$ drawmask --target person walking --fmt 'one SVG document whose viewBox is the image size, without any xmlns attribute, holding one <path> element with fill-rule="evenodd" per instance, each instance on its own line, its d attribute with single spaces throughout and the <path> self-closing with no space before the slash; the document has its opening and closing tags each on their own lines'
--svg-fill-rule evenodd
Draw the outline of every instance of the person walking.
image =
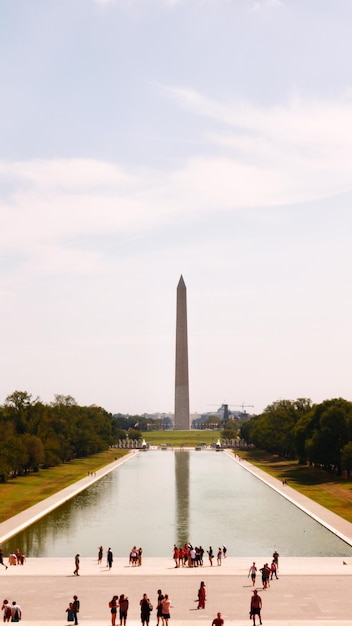
<svg viewBox="0 0 352 626">
<path fill-rule="evenodd" d="M 109 607 L 111 611 L 111 622 L 112 626 L 115 626 L 116 622 L 117 609 L 118 603 L 118 595 L 114 595 L 109 603 Z"/>
<path fill-rule="evenodd" d="M 262 576 L 262 580 L 263 590 L 266 590 L 270 584 L 269 579 L 270 573 L 270 569 L 268 565 L 268 564 L 265 563 L 261 569 L 260 567 L 260 571 Z"/>
<path fill-rule="evenodd" d="M 198 591 L 198 607 L 196 608 L 201 609 L 199 608 L 205 609 L 206 593 L 206 586 L 204 582 L 205 581 L 201 581 L 199 590 Z"/>
<path fill-rule="evenodd" d="M 4 567 L 5 567 L 6 571 L 8 568 L 8 566 L 4 564 L 3 559 L 4 557 L 3 552 L 3 551 L 0 547 L 0 564 Z"/>
<path fill-rule="evenodd" d="M 251 577 L 253 588 L 255 585 L 256 580 L 256 576 L 257 568 L 255 562 L 254 561 L 252 565 L 249 569 L 248 577 Z"/>
<path fill-rule="evenodd" d="M 212 624 L 212 626 L 223 626 L 224 624 L 224 620 L 223 620 L 220 612 L 218 612 L 217 615 L 217 617 L 213 619 Z"/>
<path fill-rule="evenodd" d="M 99 546 L 98 551 L 98 564 L 101 564 L 102 563 L 103 555 L 103 546 Z"/>
<path fill-rule="evenodd" d="M 74 622 L 75 626 L 77 626 L 78 622 L 78 614 L 80 610 L 80 602 L 76 594 L 73 597 L 72 608 L 74 616 Z"/>
<path fill-rule="evenodd" d="M 279 570 L 279 554 L 277 550 L 275 550 L 273 554 L 273 559 L 276 565 L 277 571 Z"/>
<path fill-rule="evenodd" d="M 124 625 L 125 626 L 126 626 L 127 616 L 129 605 L 128 597 L 127 596 L 126 598 L 124 594 L 121 594 L 119 598 L 119 606 L 120 626 Z"/>
<path fill-rule="evenodd" d="M 221 547 L 218 548 L 217 557 L 217 565 L 220 566 L 221 566 L 222 562 L 222 557 L 223 555 Z"/>
<path fill-rule="evenodd" d="M 160 620 L 162 620 L 162 600 L 164 599 L 164 595 L 162 593 L 161 589 L 158 589 L 157 594 L 158 592 L 157 601 L 157 616 L 156 614 L 157 620 L 157 626 L 159 626 Z"/>
<path fill-rule="evenodd" d="M 78 552 L 75 556 L 75 569 L 73 573 L 78 576 L 79 576 L 80 562 L 80 555 Z"/>
<path fill-rule="evenodd" d="M 262 624 L 261 615 L 262 601 L 256 589 L 254 589 L 252 599 L 251 597 L 250 612 L 250 616 L 253 620 L 253 626 L 255 626 L 256 622 L 256 615 L 258 615 L 259 619 L 259 624 L 261 625 Z"/>
<path fill-rule="evenodd" d="M 152 606 L 148 597 L 146 593 L 144 593 L 142 599 L 140 600 L 141 620 L 142 625 L 144 626 L 149 623 L 150 619 L 150 615 L 152 608 Z"/>
<path fill-rule="evenodd" d="M 162 622 L 163 626 L 168 626 L 168 621 L 170 618 L 170 610 L 171 602 L 169 598 L 168 594 L 165 594 L 164 598 L 162 601 Z"/>
</svg>

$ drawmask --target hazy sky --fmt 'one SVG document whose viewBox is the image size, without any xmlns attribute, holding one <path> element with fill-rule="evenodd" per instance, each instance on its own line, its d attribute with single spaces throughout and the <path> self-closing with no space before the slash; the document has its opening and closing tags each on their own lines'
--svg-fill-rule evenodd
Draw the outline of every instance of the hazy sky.
<svg viewBox="0 0 352 626">
<path fill-rule="evenodd" d="M 352 315 L 351 273 L 352 249 L 352 2 L 346 0 L 59 0 L 2 0 L 0 10 L 0 264 L 0 321 L 1 359 L 0 403 L 15 390 L 27 391 L 49 403 L 56 394 L 72 395 L 80 405 L 96 403 L 113 412 L 137 413 L 174 410 L 176 287 L 182 273 L 187 287 L 191 411 L 209 411 L 221 403 L 254 405 L 254 413 L 280 398 L 310 397 L 313 402 L 340 396 L 351 400 Z"/>
</svg>

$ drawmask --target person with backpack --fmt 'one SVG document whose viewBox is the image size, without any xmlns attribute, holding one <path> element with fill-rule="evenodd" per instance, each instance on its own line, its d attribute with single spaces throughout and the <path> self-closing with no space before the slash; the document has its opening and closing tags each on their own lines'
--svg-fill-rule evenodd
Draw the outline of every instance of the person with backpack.
<svg viewBox="0 0 352 626">
<path fill-rule="evenodd" d="M 109 607 L 111 611 L 111 622 L 112 626 L 115 626 L 116 622 L 117 609 L 118 605 L 118 595 L 114 595 L 109 603 Z"/>
<path fill-rule="evenodd" d="M 11 622 L 18 622 L 21 620 L 22 616 L 22 612 L 20 607 L 15 601 L 12 602 L 11 613 L 12 613 L 11 618 Z"/>
</svg>

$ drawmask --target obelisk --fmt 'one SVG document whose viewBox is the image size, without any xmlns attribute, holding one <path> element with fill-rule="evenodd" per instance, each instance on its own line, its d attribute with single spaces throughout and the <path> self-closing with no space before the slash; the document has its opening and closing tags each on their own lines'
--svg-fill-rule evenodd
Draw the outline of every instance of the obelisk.
<svg viewBox="0 0 352 626">
<path fill-rule="evenodd" d="M 176 334 L 176 356 L 175 379 L 175 422 L 174 426 L 175 430 L 190 430 L 189 393 L 188 362 L 188 347 L 187 324 L 187 293 L 185 284 L 182 275 L 181 276 L 177 288 Z"/>
</svg>

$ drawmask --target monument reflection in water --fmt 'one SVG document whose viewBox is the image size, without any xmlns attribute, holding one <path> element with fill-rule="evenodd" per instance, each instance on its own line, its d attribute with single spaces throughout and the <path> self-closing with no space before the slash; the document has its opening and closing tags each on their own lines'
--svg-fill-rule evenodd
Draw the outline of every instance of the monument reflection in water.
<svg viewBox="0 0 352 626">
<path fill-rule="evenodd" d="M 188 541 L 195 545 L 202 545 L 205 551 L 211 544 L 215 552 L 218 546 L 228 545 L 228 556 L 268 557 L 276 548 L 284 556 L 352 556 L 352 548 L 306 515 L 221 452 L 209 451 L 176 451 L 168 450 L 140 453 L 77 496 L 2 546 L 5 554 L 18 547 L 29 557 L 72 557 L 77 551 L 84 557 L 97 557 L 97 547 L 102 544 L 106 550 L 110 545 L 116 557 L 127 557 L 133 545 L 141 546 L 145 557 L 171 557 L 174 543 L 181 545 Z"/>
</svg>

